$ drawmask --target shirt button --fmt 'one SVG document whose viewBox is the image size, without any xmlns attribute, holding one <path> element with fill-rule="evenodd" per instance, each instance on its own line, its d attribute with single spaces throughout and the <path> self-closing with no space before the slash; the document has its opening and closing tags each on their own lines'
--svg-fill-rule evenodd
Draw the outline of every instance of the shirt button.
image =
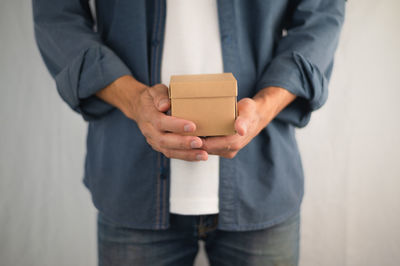
<svg viewBox="0 0 400 266">
<path fill-rule="evenodd" d="M 166 179 L 167 177 L 166 173 L 161 173 L 161 176 L 160 174 L 161 179 Z"/>
</svg>

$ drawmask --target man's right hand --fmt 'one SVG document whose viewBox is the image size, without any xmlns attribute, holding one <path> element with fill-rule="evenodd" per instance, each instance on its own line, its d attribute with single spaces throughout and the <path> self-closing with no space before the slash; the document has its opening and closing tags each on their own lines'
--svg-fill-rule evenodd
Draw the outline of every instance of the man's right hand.
<svg viewBox="0 0 400 266">
<path fill-rule="evenodd" d="M 129 118 L 135 121 L 148 142 L 154 150 L 161 152 L 168 158 L 175 158 L 190 161 L 194 161 L 207 160 L 208 156 L 207 152 L 201 149 L 202 145 L 202 141 L 199 137 L 193 136 L 182 136 L 183 133 L 193 132 L 196 128 L 196 125 L 190 121 L 170 116 L 164 113 L 170 109 L 170 101 L 168 95 L 168 88 L 162 84 L 158 84 L 152 87 L 149 87 L 137 81 L 131 76 L 123 76 L 118 79 L 105 88 L 96 93 L 98 97 L 118 108 Z"/>
</svg>

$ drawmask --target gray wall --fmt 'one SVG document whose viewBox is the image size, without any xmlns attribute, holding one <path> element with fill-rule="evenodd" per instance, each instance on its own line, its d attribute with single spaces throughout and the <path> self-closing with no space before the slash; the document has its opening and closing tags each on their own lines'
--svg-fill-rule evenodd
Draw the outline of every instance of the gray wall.
<svg viewBox="0 0 400 266">
<path fill-rule="evenodd" d="M 400 51 L 399 18 L 400 0 L 349 0 L 347 18 L 336 60 L 336 68 L 331 82 L 329 102 L 322 109 L 314 114 L 311 124 L 307 128 L 297 131 L 306 175 L 306 191 L 302 212 L 301 265 L 329 266 L 346 265 L 353 266 L 400 265 L 400 125 L 398 100 L 400 96 Z M 81 182 L 85 144 L 86 124 L 60 100 L 54 85 L 41 60 L 34 44 L 30 2 L 21 0 L 1 0 L 0 5 L 0 207 L 0 266 L 41 266 L 64 265 L 87 266 L 96 264 L 95 210 L 91 203 L 89 194 Z M 198 265 L 206 265 L 203 252 L 198 258 Z"/>
</svg>

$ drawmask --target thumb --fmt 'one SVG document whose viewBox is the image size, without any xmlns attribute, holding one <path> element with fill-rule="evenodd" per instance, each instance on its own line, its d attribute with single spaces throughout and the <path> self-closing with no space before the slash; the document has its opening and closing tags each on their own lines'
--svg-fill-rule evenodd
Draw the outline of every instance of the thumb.
<svg viewBox="0 0 400 266">
<path fill-rule="evenodd" d="M 249 126 L 250 128 L 250 124 L 253 107 L 253 101 L 249 98 L 243 98 L 243 99 L 239 101 L 237 105 L 238 111 L 238 116 L 235 122 L 235 129 L 240 136 L 245 136 L 248 131 Z"/>
<path fill-rule="evenodd" d="M 235 129 L 237 133 L 241 136 L 242 136 L 246 135 L 248 126 L 247 123 L 247 119 L 242 116 L 238 116 L 238 117 L 235 122 Z"/>
<path fill-rule="evenodd" d="M 170 102 L 168 94 L 168 88 L 163 84 L 157 84 L 149 88 L 149 92 L 153 99 L 154 105 L 160 112 L 166 112 L 170 107 Z"/>
</svg>

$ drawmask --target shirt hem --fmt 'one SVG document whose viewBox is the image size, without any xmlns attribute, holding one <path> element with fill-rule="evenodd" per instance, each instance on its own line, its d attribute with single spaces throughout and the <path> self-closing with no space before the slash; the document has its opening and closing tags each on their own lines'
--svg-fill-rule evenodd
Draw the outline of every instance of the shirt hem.
<svg viewBox="0 0 400 266">
<path fill-rule="evenodd" d="M 294 215 L 295 215 L 300 212 L 300 206 L 297 206 L 297 207 L 276 218 L 266 222 L 254 224 L 246 224 L 242 225 L 232 224 L 219 224 L 217 228 L 218 230 L 227 231 L 251 231 L 265 229 L 274 226 L 283 222 Z"/>
</svg>

